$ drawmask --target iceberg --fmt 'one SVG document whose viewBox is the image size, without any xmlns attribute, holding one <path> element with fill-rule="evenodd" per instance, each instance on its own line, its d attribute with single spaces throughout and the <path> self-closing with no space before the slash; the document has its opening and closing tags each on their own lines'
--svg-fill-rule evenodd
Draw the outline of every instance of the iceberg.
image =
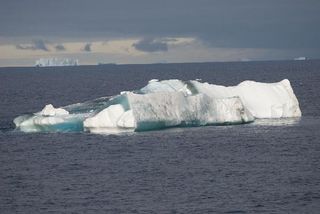
<svg viewBox="0 0 320 214">
<path fill-rule="evenodd" d="M 229 86 L 229 87 L 200 82 L 199 80 L 183 81 L 175 79 L 158 81 L 160 80 L 153 79 L 144 87 L 138 90 L 122 92 L 118 95 L 111 97 L 104 97 L 94 100 L 82 103 L 73 104 L 65 107 L 55 108 L 51 104 L 47 105 L 39 112 L 32 114 L 19 116 L 13 120 L 17 129 L 26 132 L 57 132 L 83 131 L 95 133 L 113 133 L 133 131 L 143 131 L 160 129 L 172 127 L 243 124 L 252 122 L 256 119 L 281 118 L 292 118 L 301 116 L 301 112 L 299 107 L 299 103 L 294 93 L 289 80 L 286 79 L 276 83 L 263 83 L 252 81 L 245 81 L 236 86 Z"/>
<path fill-rule="evenodd" d="M 78 66 L 79 64 L 79 60 L 77 59 L 65 58 L 61 59 L 57 58 L 41 58 L 37 60 L 36 59 L 35 66 L 38 67 L 43 67 L 60 66 Z"/>
<path fill-rule="evenodd" d="M 302 61 L 307 60 L 307 57 L 297 57 L 293 59 L 297 61 Z"/>
</svg>

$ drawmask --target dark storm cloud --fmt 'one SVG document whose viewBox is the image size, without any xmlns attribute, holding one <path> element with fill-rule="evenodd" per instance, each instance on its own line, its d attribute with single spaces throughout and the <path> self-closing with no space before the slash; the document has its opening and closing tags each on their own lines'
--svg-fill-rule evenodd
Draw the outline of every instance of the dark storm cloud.
<svg viewBox="0 0 320 214">
<path fill-rule="evenodd" d="M 135 47 L 135 49 L 146 52 L 153 52 L 164 51 L 168 51 L 168 47 L 167 43 L 161 40 L 157 40 L 153 38 L 145 38 L 133 44 L 133 47 Z"/>
<path fill-rule="evenodd" d="M 93 44 L 90 43 L 89 43 L 85 44 L 85 46 L 80 50 L 87 52 L 91 52 L 92 50 L 91 49 L 91 45 Z"/>
<path fill-rule="evenodd" d="M 65 45 L 59 44 L 58 43 L 55 47 L 56 51 L 64 51 L 67 49 L 63 46 Z"/>
<path fill-rule="evenodd" d="M 49 51 L 49 50 L 46 45 L 44 41 L 42 40 L 33 40 L 33 44 L 29 45 L 19 44 L 15 47 L 18 49 L 25 50 L 38 50 Z"/>
<path fill-rule="evenodd" d="M 263 48 L 294 49 L 320 48 L 320 10 L 320 0 L 270 0 L 266 1 L 248 0 L 162 0 L 139 0 L 135 1 L 129 0 L 88 0 L 58 0 L 54 1 L 48 0 L 30 0 L 26 1 L 16 0 L 2 0 L 0 10 L 0 37 L 27 37 L 40 36 L 75 39 L 79 38 L 90 39 L 112 37 L 152 37 L 156 38 L 181 36 L 186 37 L 197 37 L 210 46 L 219 47 L 244 48 Z"/>
</svg>

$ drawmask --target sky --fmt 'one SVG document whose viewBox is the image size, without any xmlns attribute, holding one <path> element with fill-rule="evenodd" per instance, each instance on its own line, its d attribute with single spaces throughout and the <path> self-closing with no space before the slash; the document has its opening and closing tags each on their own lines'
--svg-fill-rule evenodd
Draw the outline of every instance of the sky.
<svg viewBox="0 0 320 214">
<path fill-rule="evenodd" d="M 320 58 L 320 0 L 314 0 L 53 0 L 0 0 L 0 66 L 33 66 L 36 60 L 40 58 L 68 58 L 79 59 L 80 64 L 115 63 L 121 64 L 142 63 L 193 62 L 267 60 L 281 60 L 304 56 L 310 58 Z"/>
</svg>

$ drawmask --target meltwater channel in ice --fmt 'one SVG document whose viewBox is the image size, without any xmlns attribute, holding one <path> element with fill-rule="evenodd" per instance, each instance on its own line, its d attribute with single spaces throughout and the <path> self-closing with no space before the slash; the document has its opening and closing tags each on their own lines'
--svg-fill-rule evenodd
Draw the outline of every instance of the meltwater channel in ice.
<svg viewBox="0 0 320 214">
<path fill-rule="evenodd" d="M 228 87 L 201 82 L 197 80 L 185 81 L 175 79 L 171 80 L 150 80 L 148 84 L 139 90 L 128 92 L 122 92 L 118 95 L 110 97 L 103 97 L 87 102 L 74 104 L 59 108 L 55 108 L 50 104 L 46 105 L 42 111 L 33 114 L 23 115 L 14 119 L 16 129 L 25 132 L 65 132 L 86 131 L 94 133 L 116 133 L 125 131 L 140 131 L 160 129 L 169 127 L 186 126 L 223 125 L 248 123 L 257 119 L 301 117 L 301 113 L 298 101 L 294 93 L 289 80 L 286 79 L 276 83 L 263 83 L 252 81 L 245 81 L 236 86 Z"/>
</svg>

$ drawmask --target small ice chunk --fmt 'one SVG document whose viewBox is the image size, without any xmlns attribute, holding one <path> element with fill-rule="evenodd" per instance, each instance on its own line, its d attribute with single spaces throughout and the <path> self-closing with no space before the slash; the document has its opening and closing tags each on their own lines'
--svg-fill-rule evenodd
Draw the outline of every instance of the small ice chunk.
<svg viewBox="0 0 320 214">
<path fill-rule="evenodd" d="M 156 79 L 152 79 L 148 81 L 150 82 L 148 83 L 157 82 L 160 80 Z"/>
</svg>

